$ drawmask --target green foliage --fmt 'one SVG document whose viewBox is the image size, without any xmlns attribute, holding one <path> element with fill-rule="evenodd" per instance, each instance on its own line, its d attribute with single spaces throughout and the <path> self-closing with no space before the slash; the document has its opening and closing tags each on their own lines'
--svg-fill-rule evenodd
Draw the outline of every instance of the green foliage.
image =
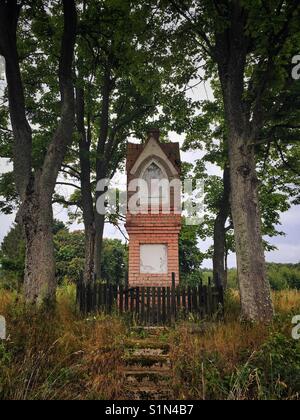
<svg viewBox="0 0 300 420">
<path fill-rule="evenodd" d="M 4 200 L 0 200 L 0 211 L 4 214 L 9 214 L 13 213 L 13 211 L 17 209 L 17 205 L 19 201 L 17 195 L 14 181 L 13 172 L 8 172 L 0 175 L 0 197 L 4 197 Z"/>
<path fill-rule="evenodd" d="M 0 253 L 0 262 L 1 266 L 0 273 L 0 283 L 3 287 L 13 289 L 17 289 L 22 281 L 24 273 L 25 263 L 25 242 L 23 238 L 23 231 L 21 225 L 13 225 L 13 226 L 9 233 L 7 234 L 2 243 Z"/>
<path fill-rule="evenodd" d="M 70 282 L 77 282 L 84 267 L 85 234 L 81 231 L 69 231 L 63 223 L 56 220 L 53 227 L 56 265 L 56 272 L 58 283 L 61 284 L 65 281 Z M 25 255 L 25 243 L 23 237 L 22 228 L 18 225 L 14 225 L 3 241 L 0 254 L 0 286 L 13 290 L 18 288 L 22 284 L 24 275 Z M 112 284 L 125 284 L 128 258 L 127 251 L 127 247 L 119 240 L 104 239 L 102 257 L 103 266 L 102 279 Z"/>
<path fill-rule="evenodd" d="M 287 264 L 267 263 L 267 277 L 272 289 L 276 291 L 280 291 L 284 290 L 293 289 L 300 290 L 300 264 Z M 234 289 L 238 289 L 237 269 L 228 269 L 228 287 Z"/>
<path fill-rule="evenodd" d="M 300 290 L 300 264 L 277 264 L 271 263 L 273 264 L 268 264 L 268 278 L 270 282 L 271 286 L 274 290 L 295 289 Z"/>
<path fill-rule="evenodd" d="M 124 285 L 127 279 L 127 269 L 128 253 L 127 246 L 123 244 L 120 240 L 108 239 L 104 239 L 102 254 L 102 270 L 101 272 L 102 278 L 111 284 L 120 284 Z"/>
<path fill-rule="evenodd" d="M 281 333 L 273 333 L 250 363 L 249 369 L 257 370 L 259 381 L 259 393 L 266 399 L 294 399 L 300 392 L 300 342 L 287 337 Z"/>
<path fill-rule="evenodd" d="M 190 286 L 199 284 L 201 277 L 200 267 L 203 260 L 203 254 L 200 252 L 198 244 L 198 238 L 197 231 L 198 227 L 192 226 L 188 226 L 184 224 L 183 225 L 179 240 L 179 251 L 180 273 L 180 280 L 183 284 L 190 285 Z"/>
<path fill-rule="evenodd" d="M 84 232 L 80 231 L 71 232 L 65 229 L 58 232 L 54 237 L 57 272 L 59 283 L 61 283 L 65 280 L 72 282 L 77 282 L 84 267 L 84 259 L 85 241 Z M 127 247 L 119 240 L 114 240 L 105 238 L 103 242 L 102 259 L 102 279 L 111 284 L 125 284 L 127 265 Z"/>
<path fill-rule="evenodd" d="M 84 251 L 85 247 L 84 240 L 84 233 L 80 231 L 70 232 L 67 229 L 63 229 L 54 236 L 55 254 L 58 282 L 61 283 L 65 280 L 73 281 L 75 282 L 79 280 L 80 274 L 83 270 L 84 264 Z"/>
</svg>

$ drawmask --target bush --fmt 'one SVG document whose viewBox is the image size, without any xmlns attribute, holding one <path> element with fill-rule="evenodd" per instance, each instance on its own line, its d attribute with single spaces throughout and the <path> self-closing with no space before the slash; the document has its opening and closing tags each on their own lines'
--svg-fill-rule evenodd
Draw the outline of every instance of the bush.
<svg viewBox="0 0 300 420">
<path fill-rule="evenodd" d="M 251 364 L 252 369 L 257 369 L 259 375 L 260 389 L 261 396 L 267 399 L 294 399 L 300 397 L 300 342 L 287 337 L 281 333 L 272 333 L 269 338 L 254 358 Z"/>
</svg>

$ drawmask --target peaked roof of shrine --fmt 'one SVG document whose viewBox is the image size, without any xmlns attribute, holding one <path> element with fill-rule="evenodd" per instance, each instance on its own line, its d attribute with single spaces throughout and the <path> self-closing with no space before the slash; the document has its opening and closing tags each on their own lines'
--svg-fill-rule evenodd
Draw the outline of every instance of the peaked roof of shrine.
<svg viewBox="0 0 300 420">
<path fill-rule="evenodd" d="M 180 173 L 181 164 L 180 153 L 180 148 L 179 143 L 163 143 L 159 141 L 159 130 L 155 129 L 149 131 L 147 140 L 144 144 L 127 143 L 127 157 L 126 170 L 128 174 L 137 162 L 140 157 L 146 149 L 150 141 L 156 143 L 162 151 L 165 156 L 173 166 L 178 173 Z"/>
</svg>

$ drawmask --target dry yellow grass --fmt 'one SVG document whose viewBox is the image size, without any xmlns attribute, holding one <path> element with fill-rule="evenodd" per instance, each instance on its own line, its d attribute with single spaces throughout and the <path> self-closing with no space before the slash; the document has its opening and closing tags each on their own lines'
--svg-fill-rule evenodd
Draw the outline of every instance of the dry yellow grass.
<svg viewBox="0 0 300 420">
<path fill-rule="evenodd" d="M 226 368 L 231 371 L 239 362 L 242 351 L 255 351 L 259 348 L 266 338 L 268 334 L 268 327 L 262 325 L 253 327 L 236 321 L 225 324 L 220 323 L 208 326 L 207 331 L 202 334 L 192 334 L 189 325 L 183 324 L 177 329 L 176 333 L 180 338 L 181 349 L 178 345 L 179 343 L 175 341 L 174 352 L 178 358 L 178 351 L 191 355 L 191 349 L 194 354 L 209 353 L 215 353 L 221 355 L 226 361 Z"/>
<path fill-rule="evenodd" d="M 276 313 L 282 314 L 297 311 L 298 311 L 300 315 L 300 291 L 294 290 L 284 290 L 286 291 L 274 292 L 273 295 L 273 300 Z"/>
<path fill-rule="evenodd" d="M 11 305 L 15 300 L 16 302 L 16 295 L 8 291 L 0 289 L 0 314 L 5 314 L 8 306 Z"/>
</svg>

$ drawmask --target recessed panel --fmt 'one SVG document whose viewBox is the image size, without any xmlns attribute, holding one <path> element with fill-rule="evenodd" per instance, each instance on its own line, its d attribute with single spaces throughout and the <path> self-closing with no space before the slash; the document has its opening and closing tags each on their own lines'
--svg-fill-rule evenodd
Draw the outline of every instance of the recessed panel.
<svg viewBox="0 0 300 420">
<path fill-rule="evenodd" d="M 168 249 L 167 245 L 163 244 L 145 244 L 140 246 L 140 272 L 144 274 L 168 274 Z"/>
</svg>

